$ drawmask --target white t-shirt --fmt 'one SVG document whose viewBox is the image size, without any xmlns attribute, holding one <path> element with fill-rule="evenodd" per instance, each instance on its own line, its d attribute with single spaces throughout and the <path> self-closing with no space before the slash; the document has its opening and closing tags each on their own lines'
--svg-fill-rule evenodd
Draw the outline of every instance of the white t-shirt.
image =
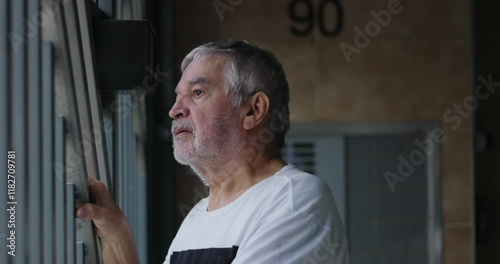
<svg viewBox="0 0 500 264">
<path fill-rule="evenodd" d="M 274 175 L 257 183 L 228 205 L 213 211 L 207 211 L 208 202 L 207 198 L 200 201 L 187 215 L 171 245 L 164 264 L 191 263 L 277 264 L 282 263 L 325 263 L 344 264 L 349 263 L 346 236 L 333 196 L 328 186 L 318 178 L 302 171 L 288 164 Z"/>
</svg>

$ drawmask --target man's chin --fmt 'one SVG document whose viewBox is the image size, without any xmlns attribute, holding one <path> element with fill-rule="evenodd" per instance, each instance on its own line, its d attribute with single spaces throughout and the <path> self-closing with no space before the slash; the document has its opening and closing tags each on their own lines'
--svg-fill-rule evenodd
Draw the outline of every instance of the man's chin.
<svg viewBox="0 0 500 264">
<path fill-rule="evenodd" d="M 191 164 L 191 162 L 187 159 L 184 157 L 177 155 L 174 151 L 174 159 L 179 163 L 183 165 L 187 165 L 190 166 Z"/>
<path fill-rule="evenodd" d="M 195 158 L 192 154 L 194 153 L 187 153 L 174 148 L 174 153 L 173 151 L 174 157 L 174 159 L 179 163 L 183 165 L 185 165 L 192 166 L 198 159 L 196 156 Z"/>
</svg>

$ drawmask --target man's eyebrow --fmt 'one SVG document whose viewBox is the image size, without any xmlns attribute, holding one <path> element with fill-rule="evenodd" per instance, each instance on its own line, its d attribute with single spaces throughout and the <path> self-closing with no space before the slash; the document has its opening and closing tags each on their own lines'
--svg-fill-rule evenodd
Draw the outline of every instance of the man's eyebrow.
<svg viewBox="0 0 500 264">
<path fill-rule="evenodd" d="M 188 83 L 193 84 L 200 84 L 204 85 L 209 84 L 211 83 L 210 79 L 205 77 L 197 77 L 195 78 L 194 78 L 188 81 Z"/>
<path fill-rule="evenodd" d="M 199 84 L 203 85 L 207 85 L 211 84 L 211 82 L 209 78 L 205 77 L 197 77 L 188 81 L 189 84 L 194 85 Z M 175 92 L 177 95 L 178 91 L 178 85 L 175 89 Z"/>
</svg>

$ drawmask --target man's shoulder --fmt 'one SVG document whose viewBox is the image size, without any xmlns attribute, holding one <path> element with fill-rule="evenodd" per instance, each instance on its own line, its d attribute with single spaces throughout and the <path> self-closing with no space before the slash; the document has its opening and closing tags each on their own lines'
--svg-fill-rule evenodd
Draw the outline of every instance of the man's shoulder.
<svg viewBox="0 0 500 264">
<path fill-rule="evenodd" d="M 293 197 L 297 196 L 304 197 L 316 197 L 321 198 L 322 196 L 331 194 L 329 187 L 320 179 L 316 176 L 307 172 L 301 170 L 291 165 L 290 168 L 275 176 L 283 178 L 288 184 L 288 187 L 290 192 Z"/>
<path fill-rule="evenodd" d="M 271 199 L 276 203 L 288 207 L 291 212 L 304 211 L 310 212 L 319 210 L 323 210 L 328 207 L 335 206 L 332 194 L 329 187 L 320 179 L 314 175 L 303 171 L 290 164 L 285 170 L 281 171 L 274 175 L 275 181 L 269 189 L 275 196 Z"/>
</svg>

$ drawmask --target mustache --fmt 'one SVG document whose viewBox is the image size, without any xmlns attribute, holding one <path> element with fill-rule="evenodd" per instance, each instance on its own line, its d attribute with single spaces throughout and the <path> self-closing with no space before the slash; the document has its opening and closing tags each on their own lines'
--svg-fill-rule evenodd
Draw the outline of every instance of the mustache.
<svg viewBox="0 0 500 264">
<path fill-rule="evenodd" d="M 187 120 L 174 120 L 172 123 L 171 132 L 173 136 L 175 130 L 180 129 L 182 129 L 187 130 L 191 132 L 195 132 L 194 124 L 191 121 Z"/>
</svg>

